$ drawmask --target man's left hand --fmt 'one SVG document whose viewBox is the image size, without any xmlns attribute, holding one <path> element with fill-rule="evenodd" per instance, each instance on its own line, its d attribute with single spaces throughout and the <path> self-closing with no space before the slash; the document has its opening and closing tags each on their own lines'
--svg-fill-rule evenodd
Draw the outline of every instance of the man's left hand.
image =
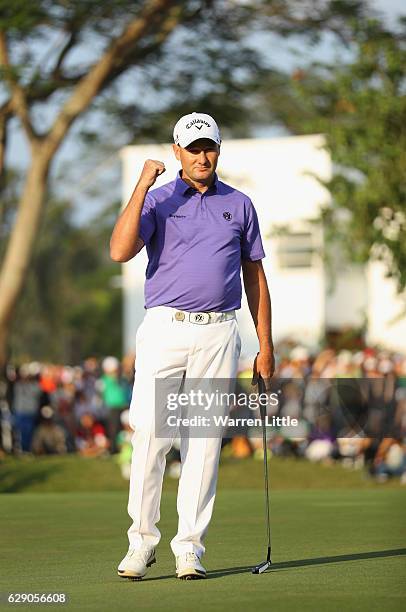
<svg viewBox="0 0 406 612">
<path fill-rule="evenodd" d="M 253 366 L 253 372 L 252 385 L 257 385 L 259 376 L 264 380 L 266 392 L 270 390 L 270 381 L 274 373 L 275 367 L 275 362 L 273 350 L 261 350 L 260 351 L 255 358 Z"/>
</svg>

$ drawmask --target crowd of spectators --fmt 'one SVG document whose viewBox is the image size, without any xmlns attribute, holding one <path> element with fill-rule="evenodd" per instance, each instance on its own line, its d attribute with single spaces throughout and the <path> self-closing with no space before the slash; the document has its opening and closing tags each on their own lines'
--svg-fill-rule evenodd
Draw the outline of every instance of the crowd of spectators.
<svg viewBox="0 0 406 612">
<path fill-rule="evenodd" d="M 312 355 L 305 347 L 280 347 L 272 388 L 280 393 L 277 408 L 268 410 L 268 414 L 296 418 L 297 425 L 293 427 L 289 425 L 269 429 L 269 446 L 273 454 L 281 456 L 291 456 L 311 461 L 328 463 L 339 462 L 345 467 L 354 468 L 365 467 L 370 475 L 382 482 L 393 476 L 399 476 L 402 483 L 406 483 L 406 355 L 368 348 L 356 351 L 326 349 Z M 230 442 L 233 454 L 242 457 L 253 454 L 262 459 L 262 440 L 257 427 L 246 429 L 243 435 L 234 437 Z M 240 372 L 240 385 L 244 386 L 249 374 L 249 362 L 246 371 Z M 239 417 L 243 411 L 236 409 Z"/>
<path fill-rule="evenodd" d="M 100 362 L 94 358 L 86 359 L 82 365 L 73 367 L 33 362 L 16 367 L 8 365 L 7 376 L 1 406 L 1 438 L 0 447 L 3 451 L 16 454 L 25 453 L 33 453 L 37 455 L 70 453 L 75 452 L 85 456 L 97 456 L 118 453 L 121 448 L 123 434 L 128 428 L 128 409 L 131 397 L 133 378 L 133 360 L 125 359 L 121 364 L 117 358 L 109 356 Z"/>
<path fill-rule="evenodd" d="M 365 465 L 371 475 L 382 481 L 392 476 L 400 476 L 402 482 L 406 483 L 406 356 L 368 348 L 355 352 L 326 349 L 313 354 L 303 346 L 280 345 L 273 385 L 281 389 L 280 401 L 273 414 L 297 419 L 297 427 L 281 426 L 269 430 L 269 446 L 273 454 L 326 462 L 338 461 L 352 468 Z M 16 367 L 8 365 L 7 380 L 0 383 L 0 453 L 32 453 L 36 455 L 74 453 L 94 457 L 112 454 L 116 455 L 124 477 L 128 479 L 131 454 L 131 429 L 129 425 L 129 405 L 132 393 L 134 357 L 127 357 L 121 362 L 110 356 L 100 361 L 90 357 L 76 367 L 33 362 Z M 236 457 L 261 456 L 262 444 L 258 428 L 247 428 L 224 439 L 224 451 Z M 250 359 L 240 363 L 239 384 L 242 389 L 251 383 L 252 363 Z M 178 475 L 178 452 L 172 453 L 173 464 L 170 468 L 173 475 Z M 240 417 L 242 413 L 238 407 L 235 411 Z"/>
</svg>

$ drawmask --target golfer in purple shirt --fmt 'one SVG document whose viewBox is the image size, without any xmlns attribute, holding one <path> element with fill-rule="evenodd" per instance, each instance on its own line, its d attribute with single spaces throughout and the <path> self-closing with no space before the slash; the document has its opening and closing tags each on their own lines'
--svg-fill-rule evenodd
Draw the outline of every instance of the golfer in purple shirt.
<svg viewBox="0 0 406 612">
<path fill-rule="evenodd" d="M 148 255 L 145 286 L 145 317 L 137 331 L 136 342 L 137 365 L 130 411 L 133 450 L 128 509 L 132 522 L 128 532 L 129 550 L 117 569 L 121 578 L 142 579 L 156 559 L 155 550 L 161 538 L 157 527 L 166 454 L 171 448 L 175 434 L 170 432 L 160 435 L 160 426 L 168 416 L 168 403 L 161 402 L 155 381 L 166 383 L 177 392 L 189 381 L 233 380 L 236 376 L 241 344 L 235 313 L 241 306 L 241 268 L 248 303 L 259 341 L 259 351 L 253 365 L 253 383 L 261 375 L 267 386 L 274 370 L 270 296 L 261 261 L 264 255 L 256 211 L 248 196 L 219 180 L 216 174 L 221 142 L 219 130 L 213 118 L 204 113 L 192 113 L 179 119 L 175 127 L 173 151 L 182 168 L 174 180 L 151 191 L 158 176 L 165 172 L 164 163 L 147 159 L 129 202 L 117 221 L 111 238 L 110 249 L 113 261 L 125 262 L 134 257 L 145 245 Z M 221 446 L 221 436 L 201 436 L 182 437 L 180 450 L 182 467 L 178 490 L 178 531 L 170 544 L 176 560 L 176 576 L 183 579 L 206 578 L 206 571 L 201 562 L 205 550 L 204 541 L 213 511 Z"/>
</svg>

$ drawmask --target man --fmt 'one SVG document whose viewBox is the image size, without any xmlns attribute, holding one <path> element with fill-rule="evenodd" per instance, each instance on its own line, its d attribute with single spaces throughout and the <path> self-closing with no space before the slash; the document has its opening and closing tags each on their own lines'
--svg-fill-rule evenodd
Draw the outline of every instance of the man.
<svg viewBox="0 0 406 612">
<path fill-rule="evenodd" d="M 120 366 L 118 359 L 112 356 L 108 356 L 103 360 L 102 365 L 103 375 L 100 380 L 100 388 L 104 404 L 107 409 L 107 432 L 110 443 L 110 451 L 112 455 L 118 453 L 117 437 L 121 429 L 121 421 L 120 419 L 122 412 L 128 408 L 128 394 L 130 387 L 127 389 L 121 377 Z"/>
<path fill-rule="evenodd" d="M 50 405 L 44 405 L 40 411 L 40 420 L 39 424 L 35 430 L 33 436 L 31 448 L 32 452 L 36 455 L 51 454 L 63 454 L 67 453 L 67 449 L 65 432 L 63 428 L 55 422 L 55 416 L 54 411 Z"/>
<path fill-rule="evenodd" d="M 133 523 L 128 531 L 129 551 L 118 567 L 119 576 L 137 579 L 144 577 L 148 567 L 155 562 L 155 549 L 161 537 L 157 527 L 165 459 L 174 437 L 157 437 L 155 427 L 160 407 L 155 405 L 155 379 L 232 379 L 236 376 L 241 344 L 234 311 L 241 306 L 241 266 L 243 271 L 244 285 L 259 341 L 260 349 L 254 364 L 254 380 L 260 375 L 268 382 L 273 373 L 274 365 L 271 331 L 271 306 L 267 283 L 261 262 L 264 255 L 255 209 L 247 196 L 218 180 L 216 173 L 221 141 L 216 121 L 207 114 L 193 113 L 180 118 L 175 127 L 173 150 L 182 167 L 176 179 L 150 192 L 158 176 L 165 172 L 164 163 L 147 159 L 129 202 L 116 223 L 110 242 L 111 257 L 114 261 L 123 262 L 130 260 L 146 245 L 149 260 L 145 286 L 146 314 L 136 336 L 137 366 L 130 412 L 130 424 L 134 430 L 128 511 Z M 200 559 L 205 551 L 204 540 L 211 518 L 215 495 L 221 439 L 194 437 L 181 440 L 181 474 L 179 482 L 177 506 L 179 518 L 178 532 L 170 544 L 176 559 L 176 577 L 186 579 L 207 577 Z"/>
</svg>

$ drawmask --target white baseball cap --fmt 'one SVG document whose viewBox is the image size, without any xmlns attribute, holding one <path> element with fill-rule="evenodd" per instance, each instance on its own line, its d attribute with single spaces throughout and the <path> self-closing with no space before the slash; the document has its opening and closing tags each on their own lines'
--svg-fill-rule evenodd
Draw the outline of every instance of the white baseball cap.
<svg viewBox="0 0 406 612">
<path fill-rule="evenodd" d="M 204 138 L 210 139 L 219 145 L 221 144 L 221 139 L 219 129 L 214 119 L 208 114 L 194 112 L 181 117 L 178 121 L 175 126 L 173 134 L 174 142 L 178 145 L 184 148 L 196 140 Z"/>
</svg>

